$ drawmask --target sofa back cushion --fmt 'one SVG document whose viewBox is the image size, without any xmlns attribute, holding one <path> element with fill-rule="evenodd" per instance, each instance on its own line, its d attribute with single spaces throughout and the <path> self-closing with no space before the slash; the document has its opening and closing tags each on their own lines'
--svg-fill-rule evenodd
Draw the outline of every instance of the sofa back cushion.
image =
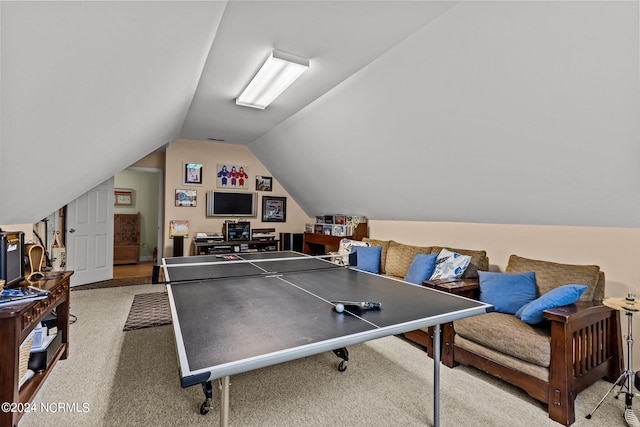
<svg viewBox="0 0 640 427">
<path fill-rule="evenodd" d="M 478 279 L 478 270 L 487 271 L 489 267 L 489 261 L 485 250 L 476 250 L 460 249 L 448 247 L 442 247 L 434 246 L 432 249 L 432 253 L 440 253 L 442 249 L 446 249 L 452 252 L 458 253 L 462 255 L 466 255 L 471 256 L 471 262 L 461 277 L 464 279 Z"/>
<path fill-rule="evenodd" d="M 570 284 L 581 284 L 589 287 L 580 298 L 581 301 L 593 301 L 596 294 L 596 288 L 598 284 L 600 270 L 598 266 L 594 265 L 584 265 L 562 264 L 553 262 L 538 260 L 524 258 L 516 255 L 511 255 L 507 266 L 504 272 L 511 273 L 522 273 L 531 271 L 535 272 L 536 281 L 538 290 L 538 296 L 544 295 L 551 290 L 560 286 Z"/>
<path fill-rule="evenodd" d="M 382 246 L 381 252 L 380 269 L 380 274 L 386 274 L 386 267 L 385 269 L 386 263 L 387 252 L 390 242 L 391 241 L 386 240 L 382 240 L 372 239 L 368 237 L 364 237 L 361 241 L 369 243 L 372 246 Z"/>
<path fill-rule="evenodd" d="M 385 273 L 394 276 L 401 278 L 405 277 L 412 262 L 416 254 L 420 253 L 424 254 L 428 254 L 432 253 L 432 247 L 422 247 L 403 244 L 394 241 L 390 241 L 387 251 L 385 265 Z"/>
</svg>

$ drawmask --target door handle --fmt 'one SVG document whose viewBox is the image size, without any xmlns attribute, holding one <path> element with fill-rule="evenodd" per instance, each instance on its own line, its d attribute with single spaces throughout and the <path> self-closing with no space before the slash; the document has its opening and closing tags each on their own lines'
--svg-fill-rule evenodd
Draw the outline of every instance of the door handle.
<svg viewBox="0 0 640 427">
<path fill-rule="evenodd" d="M 76 230 L 72 228 L 69 230 L 69 233 L 74 233 Z"/>
</svg>

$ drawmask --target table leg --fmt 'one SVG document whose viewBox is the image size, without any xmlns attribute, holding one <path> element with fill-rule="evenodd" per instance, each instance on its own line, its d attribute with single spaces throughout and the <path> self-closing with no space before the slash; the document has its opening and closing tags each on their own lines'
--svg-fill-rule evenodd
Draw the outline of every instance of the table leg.
<svg viewBox="0 0 640 427">
<path fill-rule="evenodd" d="M 220 427 L 228 427 L 229 423 L 229 376 L 225 376 L 221 381 L 221 385 L 220 418 Z"/>
<path fill-rule="evenodd" d="M 440 364 L 441 354 L 440 350 L 441 340 L 441 324 L 434 325 L 434 355 L 433 359 L 434 363 L 434 427 L 439 427 L 440 397 Z"/>
</svg>

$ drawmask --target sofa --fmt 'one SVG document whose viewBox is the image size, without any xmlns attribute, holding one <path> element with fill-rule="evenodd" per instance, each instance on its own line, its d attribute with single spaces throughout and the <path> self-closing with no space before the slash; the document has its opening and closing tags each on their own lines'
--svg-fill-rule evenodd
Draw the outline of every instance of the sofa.
<svg viewBox="0 0 640 427">
<path fill-rule="evenodd" d="M 564 425 L 571 425 L 575 420 L 574 400 L 578 394 L 596 381 L 604 378 L 612 382 L 618 378 L 623 369 L 622 339 L 619 312 L 602 304 L 605 290 L 605 276 L 598 266 L 563 264 L 511 255 L 504 273 L 518 275 L 534 271 L 537 297 L 541 297 L 570 284 L 582 284 L 587 288 L 576 303 L 547 309 L 542 312 L 543 321 L 535 324 L 526 323 L 515 315 L 498 312 L 488 313 L 453 322 L 453 341 L 442 344 L 451 349 L 442 363 L 451 367 L 461 364 L 471 366 L 493 375 L 522 389 L 535 399 L 547 404 L 550 418 Z M 481 293 L 483 284 L 481 280 L 480 285 Z"/>
<path fill-rule="evenodd" d="M 478 271 L 488 271 L 489 261 L 486 251 L 438 246 L 418 246 L 405 244 L 391 240 L 381 240 L 364 237 L 362 243 L 354 242 L 349 242 L 343 248 L 343 254 L 350 252 L 352 243 L 356 245 L 362 244 L 381 247 L 379 273 L 386 276 L 401 280 L 405 278 L 416 255 L 421 254 L 438 254 L 444 249 L 463 255 L 470 256 L 470 262 L 460 279 L 472 281 L 478 280 Z M 406 338 L 426 348 L 429 356 L 433 358 L 433 328 L 423 328 L 403 334 Z"/>
<path fill-rule="evenodd" d="M 614 382 L 624 369 L 619 312 L 602 304 L 605 290 L 605 276 L 598 266 L 563 264 L 511 255 L 504 273 L 494 278 L 501 279 L 513 276 L 534 277 L 532 305 L 564 287 L 579 286 L 582 292 L 575 303 L 540 310 L 538 323 L 531 324 L 524 321 L 515 314 L 496 312 L 479 315 L 442 325 L 441 359 L 443 364 L 452 368 L 460 364 L 474 367 L 521 388 L 531 396 L 547 405 L 550 418 L 564 425 L 571 425 L 575 420 L 574 402 L 576 395 L 601 378 Z M 433 254 L 442 251 L 442 246 L 413 246 L 391 241 L 365 238 L 355 245 L 381 246 L 379 273 L 403 280 L 417 254 Z M 487 298 L 491 274 L 501 274 L 488 272 L 489 260 L 485 251 L 454 248 L 446 248 L 451 251 L 471 256 L 471 262 L 460 279 L 471 281 L 478 280 L 478 298 Z M 433 358 L 433 327 L 406 333 L 405 337 L 425 348 Z"/>
</svg>

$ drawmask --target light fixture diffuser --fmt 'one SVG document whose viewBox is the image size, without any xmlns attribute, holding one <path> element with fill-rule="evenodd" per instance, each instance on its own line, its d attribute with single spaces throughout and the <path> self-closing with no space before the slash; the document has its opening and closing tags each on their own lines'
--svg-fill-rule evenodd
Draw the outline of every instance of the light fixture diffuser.
<svg viewBox="0 0 640 427">
<path fill-rule="evenodd" d="M 271 103 L 299 77 L 309 66 L 309 60 L 274 49 L 260 69 L 248 85 L 236 100 L 236 104 L 238 105 L 261 109 L 265 108 Z"/>
</svg>

